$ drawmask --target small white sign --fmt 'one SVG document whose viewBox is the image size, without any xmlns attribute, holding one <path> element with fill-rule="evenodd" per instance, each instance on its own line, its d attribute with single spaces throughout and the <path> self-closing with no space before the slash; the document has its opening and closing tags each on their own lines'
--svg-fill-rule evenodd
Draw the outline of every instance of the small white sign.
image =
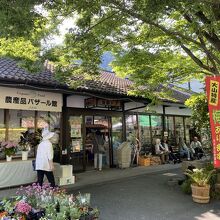
<svg viewBox="0 0 220 220">
<path fill-rule="evenodd" d="M 165 131 L 164 134 L 165 138 L 166 137 L 168 136 L 168 132 Z"/>
</svg>

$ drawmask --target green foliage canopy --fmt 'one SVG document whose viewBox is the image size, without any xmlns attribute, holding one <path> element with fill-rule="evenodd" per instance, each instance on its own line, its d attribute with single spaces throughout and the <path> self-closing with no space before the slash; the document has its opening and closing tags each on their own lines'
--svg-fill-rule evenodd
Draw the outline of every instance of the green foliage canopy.
<svg viewBox="0 0 220 220">
<path fill-rule="evenodd" d="M 203 94 L 194 95 L 184 103 L 192 110 L 192 115 L 191 117 L 198 132 L 200 133 L 203 131 L 201 130 L 209 131 L 210 129 L 209 117 L 208 108 L 207 98 L 205 94 L 201 93 Z"/>
<path fill-rule="evenodd" d="M 126 1 L 116 0 L 110 0 L 88 1 L 77 0 L 73 1 L 65 1 L 65 7 L 72 13 L 77 12 L 77 19 L 76 26 L 70 30 L 66 36 L 65 45 L 68 50 L 68 61 L 79 60 L 83 60 L 80 66 L 81 70 L 93 73 L 97 71 L 97 65 L 101 62 L 100 57 L 103 52 L 107 50 L 112 52 L 115 55 L 116 59 L 112 64 L 115 71 L 121 75 L 126 74 L 139 85 L 178 82 L 182 82 L 187 81 L 191 78 L 196 78 L 203 79 L 204 75 L 210 75 L 219 74 L 220 54 L 220 40 L 219 36 L 220 20 L 220 1 L 202 0 L 203 1 L 180 0 L 158 0 L 154 1 L 148 0 L 130 0 Z M 57 6 L 55 3 L 52 8 L 54 14 L 56 14 Z"/>
<path fill-rule="evenodd" d="M 220 54 L 220 39 L 219 35 L 220 25 L 220 0 L 154 0 L 128 0 L 124 1 L 118 0 L 99 0 L 95 1 L 87 0 L 69 0 L 63 1 L 59 0 L 55 1 L 48 0 L 44 1 L 40 0 L 35 1 L 25 0 L 13 1 L 12 5 L 10 1 L 2 0 L 0 8 L 0 37 L 5 40 L 13 39 L 14 45 L 21 53 L 16 53 L 12 56 L 31 61 L 39 61 L 39 58 L 44 54 L 43 59 L 47 56 L 52 57 L 55 53 L 57 57 L 55 61 L 59 73 L 62 65 L 66 66 L 72 66 L 67 71 L 70 75 L 76 73 L 85 73 L 93 74 L 97 73 L 98 66 L 101 62 L 101 56 L 104 51 L 110 51 L 114 54 L 116 58 L 112 65 L 114 70 L 121 75 L 127 75 L 139 85 L 144 85 L 149 84 L 157 86 L 158 82 L 164 84 L 188 81 L 191 78 L 196 78 L 203 79 L 204 75 L 214 75 L 219 74 Z M 41 41 L 56 31 L 59 24 L 67 18 L 72 18 L 76 21 L 69 30 L 65 37 L 65 43 L 62 47 L 54 48 L 46 53 L 42 52 Z M 31 51 L 32 46 L 36 48 L 33 53 L 27 53 L 26 57 L 22 51 L 24 47 L 19 47 L 16 42 L 22 38 L 29 43 L 28 47 Z M 1 55 L 12 55 L 2 50 Z M 73 63 L 80 64 L 76 67 Z"/>
</svg>

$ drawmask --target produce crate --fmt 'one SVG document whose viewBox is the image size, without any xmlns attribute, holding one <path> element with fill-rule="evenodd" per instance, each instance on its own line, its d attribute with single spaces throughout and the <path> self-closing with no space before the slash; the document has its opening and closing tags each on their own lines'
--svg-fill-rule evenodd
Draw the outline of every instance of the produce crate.
<svg viewBox="0 0 220 220">
<path fill-rule="evenodd" d="M 138 165 L 141 166 L 150 166 L 151 162 L 151 158 L 149 157 L 143 156 L 139 156 L 138 161 Z"/>
<path fill-rule="evenodd" d="M 161 164 L 161 160 L 159 156 L 152 156 L 151 159 L 150 164 L 153 165 L 160 165 Z"/>
</svg>

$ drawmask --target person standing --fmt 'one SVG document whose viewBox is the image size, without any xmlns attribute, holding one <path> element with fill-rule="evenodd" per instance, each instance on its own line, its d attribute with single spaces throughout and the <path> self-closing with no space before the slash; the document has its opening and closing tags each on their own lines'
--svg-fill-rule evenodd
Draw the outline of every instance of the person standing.
<svg viewBox="0 0 220 220">
<path fill-rule="evenodd" d="M 42 140 L 38 146 L 37 150 L 36 161 L 37 181 L 37 182 L 41 187 L 43 184 L 44 175 L 46 175 L 51 187 L 55 187 L 55 181 L 53 173 L 54 167 L 53 163 L 53 159 L 54 155 L 53 148 L 52 144 L 50 140 L 54 135 L 54 132 L 50 132 L 48 129 L 44 129 L 42 133 Z"/>
<path fill-rule="evenodd" d="M 105 143 L 102 133 L 101 134 L 100 130 L 96 130 L 95 134 L 94 132 L 92 136 L 93 141 L 93 145 L 94 161 L 94 168 L 96 169 L 98 168 L 100 172 L 102 169 L 102 159 L 104 152 L 105 154 L 104 143 Z"/>
</svg>

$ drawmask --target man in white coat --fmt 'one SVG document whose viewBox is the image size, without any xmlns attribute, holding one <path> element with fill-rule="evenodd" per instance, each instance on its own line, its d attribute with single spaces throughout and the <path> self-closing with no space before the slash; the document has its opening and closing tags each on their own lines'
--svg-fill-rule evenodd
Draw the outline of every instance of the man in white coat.
<svg viewBox="0 0 220 220">
<path fill-rule="evenodd" d="M 44 177 L 45 174 L 51 186 L 51 187 L 55 187 L 55 182 L 53 173 L 54 167 L 53 162 L 53 158 L 54 154 L 52 144 L 50 141 L 50 137 L 51 139 L 54 135 L 54 133 L 49 131 L 48 129 L 44 129 L 42 133 L 42 140 L 40 144 L 38 145 L 36 159 L 36 167 L 38 180 L 37 181 L 40 186 L 42 186 Z"/>
</svg>

